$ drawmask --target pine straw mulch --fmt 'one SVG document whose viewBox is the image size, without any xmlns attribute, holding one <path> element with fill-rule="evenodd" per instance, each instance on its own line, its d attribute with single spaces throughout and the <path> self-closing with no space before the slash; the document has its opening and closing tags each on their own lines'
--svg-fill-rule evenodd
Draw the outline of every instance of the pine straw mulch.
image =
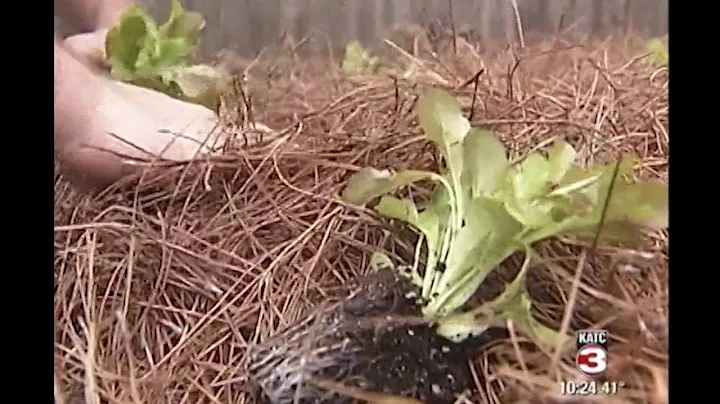
<svg viewBox="0 0 720 404">
<path fill-rule="evenodd" d="M 643 157 L 641 171 L 644 176 L 668 180 L 668 72 L 650 66 L 637 40 L 624 39 L 579 46 L 559 42 L 539 44 L 526 49 L 486 51 L 481 55 L 468 48 L 415 58 L 414 74 L 408 79 L 371 78 L 353 82 L 343 79 L 321 59 L 307 62 L 268 60 L 257 65 L 244 91 L 253 95 L 253 118 L 277 130 L 276 137 L 214 159 L 148 171 L 137 188 L 131 181 L 90 197 L 79 197 L 58 177 L 55 200 L 55 364 L 57 403 L 85 398 L 94 403 L 251 403 L 242 366 L 246 347 L 286 327 L 344 284 L 367 271 L 368 253 L 377 245 L 394 252 L 398 260 L 408 259 L 413 239 L 391 236 L 386 225 L 339 204 L 333 197 L 349 174 L 364 166 L 403 168 L 435 167 L 435 156 L 420 135 L 413 113 L 418 94 L 429 84 L 455 93 L 469 111 L 475 86 L 469 78 L 481 69 L 472 122 L 500 133 L 516 159 L 563 136 L 579 150 L 585 164 L 631 152 Z M 613 335 L 608 379 L 626 383 L 614 397 L 587 397 L 588 401 L 667 403 L 667 233 L 650 236 L 644 252 L 605 248 L 587 256 L 587 247 L 569 240 L 550 242 L 540 248 L 545 258 L 533 268 L 531 284 L 538 315 L 548 323 L 560 325 L 568 299 L 573 299 L 575 324 L 605 326 Z M 571 354 L 555 357 L 550 349 L 519 349 L 526 337 L 511 329 L 510 338 L 486 349 L 474 362 L 481 395 L 475 402 L 560 402 L 558 381 L 578 379 Z M 578 267 L 584 267 L 579 283 L 572 285 Z"/>
</svg>

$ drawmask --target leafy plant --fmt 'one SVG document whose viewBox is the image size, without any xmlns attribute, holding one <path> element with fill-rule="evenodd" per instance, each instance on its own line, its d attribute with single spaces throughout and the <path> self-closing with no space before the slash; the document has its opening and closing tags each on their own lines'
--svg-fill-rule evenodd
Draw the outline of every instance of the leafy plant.
<svg viewBox="0 0 720 404">
<path fill-rule="evenodd" d="M 351 41 L 346 45 L 345 54 L 341 64 L 341 70 L 348 76 L 356 76 L 374 73 L 377 69 L 379 65 L 379 59 L 368 52 L 359 41 Z"/>
<path fill-rule="evenodd" d="M 667 68 L 669 67 L 669 55 L 668 51 L 663 43 L 660 39 L 655 38 L 649 42 L 648 47 L 649 55 L 651 62 L 655 66 Z"/>
<path fill-rule="evenodd" d="M 496 321 L 510 319 L 541 340 L 554 344 L 561 335 L 536 321 L 530 311 L 530 302 L 525 283 L 533 243 L 559 235 L 592 235 L 597 231 L 614 176 L 614 169 L 618 169 L 613 191 L 606 210 L 601 238 L 610 241 L 636 241 L 642 229 L 662 229 L 668 224 L 668 190 L 665 184 L 632 182 L 628 177 L 636 160 L 625 157 L 618 166 L 609 164 L 583 169 L 575 163 L 577 153 L 569 143 L 557 140 L 544 155 L 536 151 L 517 164 L 510 163 L 503 145 L 492 133 L 473 128 L 463 115 L 458 101 L 442 91 L 431 90 L 421 98 L 418 108 L 420 126 L 444 157 L 445 166 L 441 173 L 412 170 L 397 172 L 365 168 L 351 178 L 340 197 L 355 205 L 365 205 L 380 196 L 376 209 L 380 215 L 408 223 L 418 230 L 427 250 L 424 273 L 410 270 L 410 276 L 422 291 L 424 316 L 437 321 L 439 334 L 457 341 L 481 332 Z M 522 270 L 501 296 L 487 307 L 461 312 L 461 308 L 496 267 L 512 254 L 525 251 L 526 257 Z M 401 199 L 391 195 L 395 190 L 420 180 L 431 180 L 438 184 L 432 200 L 420 206 L 410 199 Z M 376 253 L 373 262 L 392 265 L 384 254 Z"/>
<path fill-rule="evenodd" d="M 163 25 L 158 26 L 148 11 L 136 6 L 128 7 L 122 15 L 118 24 L 109 30 L 106 39 L 106 52 L 111 69 L 111 74 L 116 79 L 163 92 L 173 97 L 214 108 L 219 104 L 220 94 L 228 87 L 229 79 L 224 72 L 208 65 L 192 65 L 189 60 L 199 46 L 202 29 L 205 25 L 205 20 L 199 13 L 186 11 L 178 0 L 173 0 L 169 18 Z"/>
</svg>

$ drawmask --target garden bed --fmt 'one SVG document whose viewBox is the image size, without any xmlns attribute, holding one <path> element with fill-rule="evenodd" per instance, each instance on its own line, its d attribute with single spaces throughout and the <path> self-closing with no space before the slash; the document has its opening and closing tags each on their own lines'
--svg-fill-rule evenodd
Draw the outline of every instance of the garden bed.
<svg viewBox="0 0 720 404">
<path fill-rule="evenodd" d="M 430 404 L 446 390 L 472 390 L 471 402 L 559 402 L 559 380 L 579 379 L 571 351 L 559 354 L 513 327 L 450 353 L 447 359 L 430 355 L 443 347 L 426 325 L 411 323 L 412 309 L 403 306 L 404 288 L 388 292 L 395 303 L 357 312 L 347 294 L 369 269 L 370 254 L 381 246 L 396 262 L 411 263 L 415 240 L 412 233 L 341 203 L 335 198 L 350 175 L 364 167 L 435 169 L 438 160 L 418 129 L 416 115 L 417 99 L 430 85 L 456 95 L 474 125 L 498 133 L 515 160 L 562 137 L 576 148 L 583 163 L 612 160 L 625 151 L 642 157 L 641 176 L 668 181 L 668 71 L 654 67 L 643 55 L 646 42 L 634 38 L 610 41 L 577 45 L 554 41 L 519 50 L 453 51 L 448 47 L 436 55 L 401 56 L 415 64 L 409 76 L 395 79 L 377 76 L 347 80 L 323 58 L 299 62 L 286 53 L 267 57 L 251 69 L 245 93 L 252 96 L 252 117 L 276 132 L 213 159 L 151 171 L 143 177 L 90 197 L 80 198 L 59 177 L 56 183 L 55 241 L 56 383 L 61 398 L 86 393 L 99 402 L 185 403 L 208 402 L 253 402 L 258 397 L 249 356 L 301 319 L 352 324 L 353 329 L 334 329 L 336 342 L 344 340 L 343 333 L 359 334 L 357 349 L 370 355 L 396 351 L 402 362 L 428 364 L 392 377 L 395 368 L 378 368 L 372 361 L 356 364 L 360 377 L 335 385 L 312 385 L 332 402 L 344 402 L 342 388 L 355 387 L 373 393 L 414 395 Z M 565 315 L 571 315 L 570 328 L 597 326 L 608 329 L 613 337 L 607 380 L 623 381 L 626 385 L 605 402 L 667 402 L 667 233 L 650 234 L 642 251 L 606 247 L 588 253 L 588 246 L 573 240 L 550 241 L 537 248 L 541 256 L 530 269 L 528 283 L 536 316 L 543 324 L 560 329 Z M 522 263 L 512 257 L 496 272 L 478 300 L 498 295 Z M 223 112 L 230 124 L 247 120 L 241 106 Z M 429 378 L 443 375 L 452 374 L 457 385 L 443 385 Z M 584 268 L 579 282 L 573 282 L 578 267 Z M 482 70 L 476 89 L 471 78 Z M 472 351 L 471 364 L 459 360 Z M 312 332 L 311 322 L 300 334 Z"/>
</svg>

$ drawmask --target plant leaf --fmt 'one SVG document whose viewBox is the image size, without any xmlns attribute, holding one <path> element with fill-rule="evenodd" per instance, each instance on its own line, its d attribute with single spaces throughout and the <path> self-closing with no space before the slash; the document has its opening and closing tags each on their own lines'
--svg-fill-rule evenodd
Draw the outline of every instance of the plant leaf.
<svg viewBox="0 0 720 404">
<path fill-rule="evenodd" d="M 141 47 L 134 65 L 133 77 L 132 80 L 139 78 L 148 78 L 154 73 L 156 65 L 161 53 L 162 41 L 158 35 L 152 34 L 144 37 L 141 41 Z"/>
<path fill-rule="evenodd" d="M 109 30 L 106 36 L 106 54 L 114 77 L 123 80 L 133 77 L 138 65 L 148 64 L 157 52 L 158 29 L 150 14 L 145 10 L 135 6 L 127 8 L 120 17 L 120 22 Z"/>
<path fill-rule="evenodd" d="M 407 185 L 421 180 L 428 179 L 438 181 L 442 181 L 441 177 L 434 173 L 426 171 L 408 170 L 397 173 L 393 173 L 388 170 L 379 170 L 372 168 L 363 168 L 352 176 L 343 190 L 340 198 L 349 203 L 356 205 L 365 205 L 372 200 L 382 195 L 387 194 Z"/>
<path fill-rule="evenodd" d="M 597 174 L 597 175 L 576 181 L 576 182 L 564 185 L 555 189 L 547 195 L 551 197 L 558 196 L 568 196 L 573 193 L 587 188 L 591 186 L 597 182 L 601 178 L 601 174 Z"/>
<path fill-rule="evenodd" d="M 419 123 L 426 136 L 436 144 L 446 158 L 448 155 L 448 147 L 451 145 L 461 143 L 471 128 L 468 120 L 463 116 L 461 105 L 455 98 L 444 92 L 436 89 L 430 89 L 420 99 L 418 106 L 418 111 Z"/>
<path fill-rule="evenodd" d="M 577 166 L 572 166 L 569 170 L 556 189 L 547 195 L 571 194 L 568 191 L 578 190 L 572 197 L 575 201 L 579 200 L 580 195 L 586 200 L 588 205 L 596 209 L 604 203 L 608 194 L 617 162 L 612 162 L 595 166 L 585 170 Z M 614 186 L 626 182 L 625 177 L 631 175 L 634 167 L 640 160 L 633 156 L 623 156 L 619 163 L 617 180 Z"/>
<path fill-rule="evenodd" d="M 669 53 L 665 46 L 661 40 L 656 38 L 649 42 L 648 47 L 650 60 L 655 66 L 667 68 L 669 67 Z"/>
<path fill-rule="evenodd" d="M 614 221 L 625 221 L 639 226 L 656 230 L 666 228 L 669 224 L 669 194 L 668 185 L 655 182 L 642 182 L 644 183 L 624 184 L 619 185 L 612 195 L 608 206 L 607 219 Z"/>
<path fill-rule="evenodd" d="M 457 313 L 445 317 L 440 320 L 436 328 L 437 333 L 451 341 L 458 343 L 471 336 L 476 336 L 481 334 L 489 328 L 489 326 L 478 322 L 473 314 L 469 313 Z"/>
<path fill-rule="evenodd" d="M 525 160 L 515 167 L 514 174 L 511 178 L 515 197 L 518 199 L 525 200 L 545 194 L 548 190 L 551 166 L 549 162 L 543 156 L 536 152 L 529 155 Z"/>
<path fill-rule="evenodd" d="M 501 180 L 506 174 L 509 164 L 505 148 L 493 133 L 484 130 L 472 129 L 464 139 L 464 167 L 463 174 L 466 183 L 470 185 L 471 199 L 494 192 Z"/>
<path fill-rule="evenodd" d="M 377 212 L 386 217 L 403 221 L 410 224 L 415 225 L 418 221 L 418 211 L 415 205 L 412 201 L 405 199 L 400 199 L 392 196 L 384 195 L 381 199 L 376 208 L 375 208 Z"/>
<path fill-rule="evenodd" d="M 459 231 L 451 246 L 446 263 L 445 270 L 438 283 L 437 290 L 443 298 L 431 300 L 427 308 L 428 313 L 437 313 L 440 307 L 449 307 L 453 309 L 463 304 L 475 291 L 493 268 L 518 249 L 518 245 L 515 240 L 522 230 L 522 225 L 513 217 L 509 214 L 502 204 L 491 199 L 482 197 L 474 200 L 467 206 L 466 224 Z"/>
<path fill-rule="evenodd" d="M 202 15 L 196 12 L 189 12 L 184 9 L 180 1 L 174 0 L 172 2 L 170 15 L 167 22 L 160 27 L 159 29 L 162 34 L 170 38 L 182 38 L 188 50 L 193 51 L 199 44 L 201 33 L 205 26 L 206 22 Z"/>
<path fill-rule="evenodd" d="M 407 200 L 385 195 L 381 199 L 375 209 L 382 216 L 402 221 L 413 226 L 424 235 L 426 244 L 428 251 L 427 268 L 433 269 L 437 263 L 438 246 L 441 228 L 438 212 L 431 208 L 419 212 L 413 202 Z"/>
<path fill-rule="evenodd" d="M 464 158 L 463 141 L 470 129 L 470 122 L 463 116 L 460 104 L 455 98 L 440 90 L 431 89 L 421 97 L 418 106 L 419 123 L 426 136 L 432 140 L 440 150 L 446 161 L 446 166 L 450 176 L 451 199 L 453 203 L 454 213 L 448 228 L 450 240 L 461 224 L 464 216 L 466 193 L 462 187 L 463 156 Z"/>
<path fill-rule="evenodd" d="M 503 293 L 493 303 L 495 312 L 501 317 L 518 323 L 523 330 L 542 342 L 548 345 L 557 346 L 558 343 L 563 344 L 569 341 L 569 337 L 540 323 L 534 316 L 532 312 L 532 304 L 527 291 L 527 274 L 529 270 L 531 261 L 535 255 L 529 246 L 525 245 L 526 256 L 522 266 L 516 278 L 508 285 Z"/>
<path fill-rule="evenodd" d="M 604 241 L 622 242 L 635 244 L 639 241 L 641 228 L 659 230 L 667 227 L 669 223 L 669 192 L 666 184 L 656 183 L 627 183 L 618 177 L 610 201 L 600 237 Z M 565 234 L 575 234 L 591 238 L 595 236 L 601 221 L 604 199 L 599 199 L 586 214 L 569 216 L 565 219 L 536 229 L 525 234 L 521 240 L 528 244 L 548 238 Z"/>
<path fill-rule="evenodd" d="M 456 215 L 451 227 L 455 231 L 461 226 L 465 213 L 465 206 L 469 198 L 469 194 L 463 187 L 462 176 L 464 161 L 464 151 L 461 143 L 448 145 L 447 166 L 450 173 L 452 192 Z"/>
<path fill-rule="evenodd" d="M 556 184 L 562 180 L 573 165 L 576 159 L 577 153 L 573 147 L 568 143 L 562 140 L 557 140 L 548 151 L 549 174 L 548 179 L 551 183 Z"/>
<path fill-rule="evenodd" d="M 380 60 L 376 57 L 371 57 L 368 52 L 359 41 L 355 40 L 350 42 L 346 45 L 345 54 L 341 64 L 341 69 L 343 73 L 350 77 L 363 75 L 372 72 L 377 66 Z"/>
<path fill-rule="evenodd" d="M 537 340 L 547 345 L 552 346 L 565 345 L 570 341 L 570 337 L 548 327 L 539 322 L 532 314 L 532 305 L 527 293 L 523 293 L 516 296 L 514 300 L 505 305 L 504 309 L 500 316 L 513 321 L 522 329 Z"/>
<path fill-rule="evenodd" d="M 223 71 L 206 65 L 189 66 L 189 57 L 197 48 L 205 21 L 199 13 L 185 11 L 179 0 L 173 0 L 170 16 L 166 23 L 159 28 L 148 11 L 138 7 L 129 7 L 122 14 L 118 23 L 110 29 L 106 37 L 106 52 L 111 69 L 111 73 L 114 78 L 140 86 L 163 92 L 173 97 L 203 105 L 213 109 L 219 104 L 221 96 L 229 82 Z"/>
<path fill-rule="evenodd" d="M 510 214 L 527 228 L 536 228 L 548 225 L 554 222 L 554 210 L 558 205 L 558 201 L 548 198 L 536 198 L 531 200 L 513 199 L 507 199 L 504 206 Z"/>
<path fill-rule="evenodd" d="M 587 198 L 592 208 L 591 213 L 584 217 L 583 221 L 595 224 L 599 223 L 603 207 L 608 197 L 610 196 L 606 221 L 611 222 L 626 221 L 638 226 L 657 230 L 666 227 L 668 223 L 668 213 L 669 195 L 667 185 L 656 182 L 632 182 L 626 176 L 632 173 L 632 167 L 637 163 L 637 158 L 624 158 L 619 162 L 618 175 L 616 181 L 612 182 L 613 172 L 617 163 L 606 164 L 588 171 L 595 175 L 600 174 L 599 180 L 578 192 Z"/>
<path fill-rule="evenodd" d="M 450 190 L 443 186 L 437 186 L 434 192 L 429 205 L 435 209 L 445 208 L 449 213 L 450 205 L 454 202 L 450 194 Z"/>
<path fill-rule="evenodd" d="M 513 281 L 506 285 L 505 289 L 499 297 L 495 299 L 493 303 L 497 308 L 501 308 L 503 305 L 515 300 L 520 294 L 527 292 L 526 284 L 527 274 L 529 270 L 531 262 L 535 255 L 530 246 L 526 245 L 525 248 L 525 257 L 520 270 Z"/>
<path fill-rule="evenodd" d="M 365 50 L 359 41 L 351 41 L 346 45 L 345 54 L 341 67 L 344 73 L 350 76 L 354 76 L 362 74 L 365 70 L 366 56 Z"/>
<path fill-rule="evenodd" d="M 400 199 L 392 196 L 384 195 L 381 199 L 375 209 L 380 215 L 393 219 L 400 220 L 413 226 L 424 234 L 432 254 L 437 244 L 440 227 L 440 221 L 436 212 L 432 209 L 427 209 L 419 213 L 416 207 L 411 201 L 404 199 Z"/>
<path fill-rule="evenodd" d="M 427 252 L 434 257 L 437 253 L 437 249 L 442 228 L 442 221 L 446 219 L 449 214 L 449 212 L 438 211 L 437 209 L 429 208 L 419 213 L 415 225 L 425 236 L 429 251 Z"/>
<path fill-rule="evenodd" d="M 194 102 L 205 105 L 212 109 L 219 100 L 222 93 L 227 90 L 230 83 L 230 79 L 223 71 L 208 65 L 195 65 L 191 66 L 180 66 L 164 69 L 159 73 L 163 83 L 169 86 L 177 86 L 183 97 Z"/>
<path fill-rule="evenodd" d="M 603 224 L 601 233 L 599 235 L 599 240 L 606 242 L 640 247 L 643 234 L 640 227 L 627 222 L 611 222 L 607 221 Z M 598 228 L 597 224 L 593 223 L 582 226 L 571 226 L 563 233 L 591 242 L 598 236 L 597 232 Z"/>
<path fill-rule="evenodd" d="M 447 276 L 442 279 L 447 282 L 451 283 L 463 274 L 452 275 L 456 270 L 461 272 L 474 263 L 476 254 L 470 255 L 479 245 L 483 246 L 482 251 L 477 252 L 483 255 L 496 255 L 494 248 L 506 242 L 512 244 L 511 240 L 522 230 L 522 225 L 512 216 L 506 210 L 503 205 L 489 198 L 480 197 L 473 200 L 467 207 L 465 225 L 458 232 L 455 241 L 451 247 L 446 262 L 446 272 Z"/>
<path fill-rule="evenodd" d="M 188 65 L 187 57 L 194 51 L 194 47 L 190 46 L 184 38 L 163 38 L 159 43 L 159 49 L 158 54 L 149 64 L 150 69 L 149 74 L 155 73 L 156 70 L 166 67 L 175 67 Z"/>
</svg>

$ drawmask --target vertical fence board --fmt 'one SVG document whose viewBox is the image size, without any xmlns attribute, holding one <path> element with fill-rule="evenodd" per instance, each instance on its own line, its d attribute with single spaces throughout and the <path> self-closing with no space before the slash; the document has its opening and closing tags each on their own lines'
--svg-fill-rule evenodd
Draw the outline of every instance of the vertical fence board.
<svg viewBox="0 0 720 404">
<path fill-rule="evenodd" d="M 246 56 L 253 56 L 261 49 L 276 42 L 282 33 L 287 31 L 297 40 L 314 33 L 316 44 L 327 44 L 329 39 L 333 47 L 342 47 L 348 40 L 356 39 L 366 42 L 381 38 L 388 29 L 399 24 L 415 24 L 425 26 L 439 21 L 444 28 L 450 27 L 448 0 L 185 0 L 181 0 L 185 7 L 204 14 L 207 24 L 203 45 L 204 53 L 211 54 L 222 48 L 231 48 Z M 562 17 L 566 31 L 578 34 L 604 36 L 628 26 L 636 33 L 655 36 L 668 34 L 668 0 L 517 0 L 523 30 L 527 38 L 543 38 L 555 33 Z M 453 0 L 453 20 L 457 28 L 474 29 L 482 38 L 516 41 L 518 36 L 511 0 Z M 155 18 L 164 19 L 168 15 L 170 0 L 138 0 L 139 5 L 148 6 Z M 73 32 L 63 29 L 64 34 Z"/>
</svg>

